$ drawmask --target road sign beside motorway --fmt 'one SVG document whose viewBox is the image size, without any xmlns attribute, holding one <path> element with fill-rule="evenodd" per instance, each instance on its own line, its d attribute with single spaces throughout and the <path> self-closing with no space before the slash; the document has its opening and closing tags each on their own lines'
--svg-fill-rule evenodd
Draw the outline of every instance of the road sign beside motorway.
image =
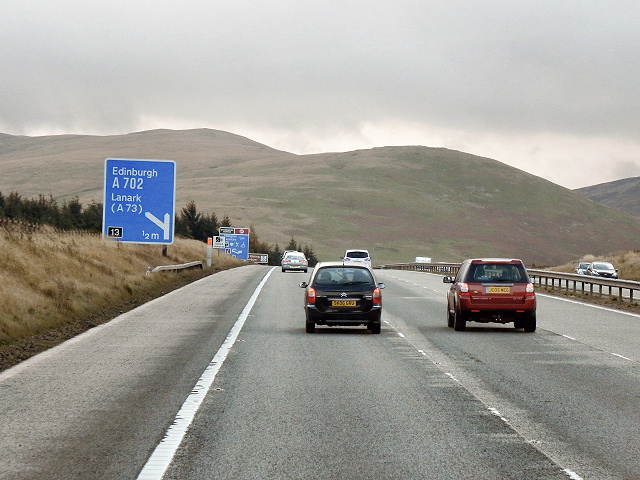
<svg viewBox="0 0 640 480">
<path fill-rule="evenodd" d="M 248 260 L 249 244 L 249 236 L 250 230 L 247 228 L 232 228 L 234 233 L 226 233 L 223 235 L 225 240 L 225 253 L 229 254 L 241 260 Z"/>
<path fill-rule="evenodd" d="M 226 243 L 225 241 L 225 237 L 223 236 L 214 236 L 216 237 L 212 237 L 212 242 L 213 248 L 220 249 L 225 248 Z"/>
<path fill-rule="evenodd" d="M 160 160 L 106 159 L 103 212 L 103 235 L 124 242 L 151 244 L 173 244 L 175 218 L 175 192 L 176 170 L 174 161 Z"/>
</svg>

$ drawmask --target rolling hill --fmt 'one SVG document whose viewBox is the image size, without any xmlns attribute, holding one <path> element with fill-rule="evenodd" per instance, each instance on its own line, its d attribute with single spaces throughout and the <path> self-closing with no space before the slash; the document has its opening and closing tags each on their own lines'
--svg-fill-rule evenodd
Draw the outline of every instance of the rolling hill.
<svg viewBox="0 0 640 480">
<path fill-rule="evenodd" d="M 321 260 L 337 260 L 346 248 L 369 248 L 375 264 L 412 261 L 415 256 L 430 256 L 436 261 L 458 261 L 469 256 L 502 256 L 522 258 L 527 264 L 556 265 L 585 256 L 638 249 L 640 234 L 640 219 L 592 201 L 585 196 L 491 159 L 442 148 L 415 146 L 378 148 L 340 153 L 297 155 L 273 149 L 244 137 L 216 130 L 201 129 L 180 131 L 157 130 L 112 136 L 89 136 L 71 135 L 36 137 L 0 135 L 0 191 L 5 195 L 14 190 L 27 199 L 42 194 L 62 200 L 78 196 L 82 202 L 102 201 L 105 158 L 174 159 L 177 165 L 177 209 L 194 200 L 199 211 L 229 216 L 236 227 L 254 227 L 261 240 L 284 246 L 292 236 L 301 244 L 311 246 Z"/>
<path fill-rule="evenodd" d="M 584 195 L 594 201 L 623 211 L 633 216 L 640 217 L 640 177 L 633 177 L 619 180 L 576 189 L 575 191 Z"/>
</svg>

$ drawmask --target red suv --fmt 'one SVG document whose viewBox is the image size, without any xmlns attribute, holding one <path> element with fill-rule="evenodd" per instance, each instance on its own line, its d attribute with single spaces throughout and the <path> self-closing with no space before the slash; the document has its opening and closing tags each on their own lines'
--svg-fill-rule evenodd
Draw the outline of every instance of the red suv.
<svg viewBox="0 0 640 480">
<path fill-rule="evenodd" d="M 447 276 L 443 279 L 444 283 L 450 283 L 451 287 L 447 293 L 447 317 L 448 325 L 458 331 L 466 330 L 466 321 L 504 323 L 514 322 L 515 328 L 524 328 L 524 332 L 534 332 L 536 328 L 536 299 L 533 285 L 521 260 L 513 259 L 468 259 L 463 262 L 455 278 Z"/>
</svg>

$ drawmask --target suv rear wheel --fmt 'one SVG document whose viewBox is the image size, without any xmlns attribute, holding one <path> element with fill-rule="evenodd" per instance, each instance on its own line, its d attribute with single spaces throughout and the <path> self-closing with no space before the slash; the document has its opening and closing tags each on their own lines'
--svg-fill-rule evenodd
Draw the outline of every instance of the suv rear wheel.
<svg viewBox="0 0 640 480">
<path fill-rule="evenodd" d="M 527 318 L 524 322 L 524 323 L 523 327 L 525 332 L 534 332 L 536 329 L 536 313 L 532 312 Z"/>
<path fill-rule="evenodd" d="M 447 305 L 447 323 L 448 327 L 453 328 L 454 326 L 454 316 L 451 311 Z"/>
<path fill-rule="evenodd" d="M 464 331 L 466 328 L 466 315 L 459 310 L 455 310 L 454 313 L 454 329 L 457 331 Z"/>
</svg>

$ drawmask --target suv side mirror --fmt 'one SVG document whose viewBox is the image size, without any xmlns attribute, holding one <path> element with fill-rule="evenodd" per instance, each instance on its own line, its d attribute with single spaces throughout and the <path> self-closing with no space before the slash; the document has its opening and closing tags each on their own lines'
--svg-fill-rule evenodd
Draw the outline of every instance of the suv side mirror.
<svg viewBox="0 0 640 480">
<path fill-rule="evenodd" d="M 444 277 L 443 278 L 443 283 L 454 283 L 453 279 L 454 278 L 450 276 L 446 276 Z"/>
<path fill-rule="evenodd" d="M 308 286 L 307 282 L 301 282 L 299 285 L 300 288 L 306 288 Z"/>
<path fill-rule="evenodd" d="M 383 289 L 386 287 L 385 283 L 378 283 L 378 288 Z"/>
</svg>

